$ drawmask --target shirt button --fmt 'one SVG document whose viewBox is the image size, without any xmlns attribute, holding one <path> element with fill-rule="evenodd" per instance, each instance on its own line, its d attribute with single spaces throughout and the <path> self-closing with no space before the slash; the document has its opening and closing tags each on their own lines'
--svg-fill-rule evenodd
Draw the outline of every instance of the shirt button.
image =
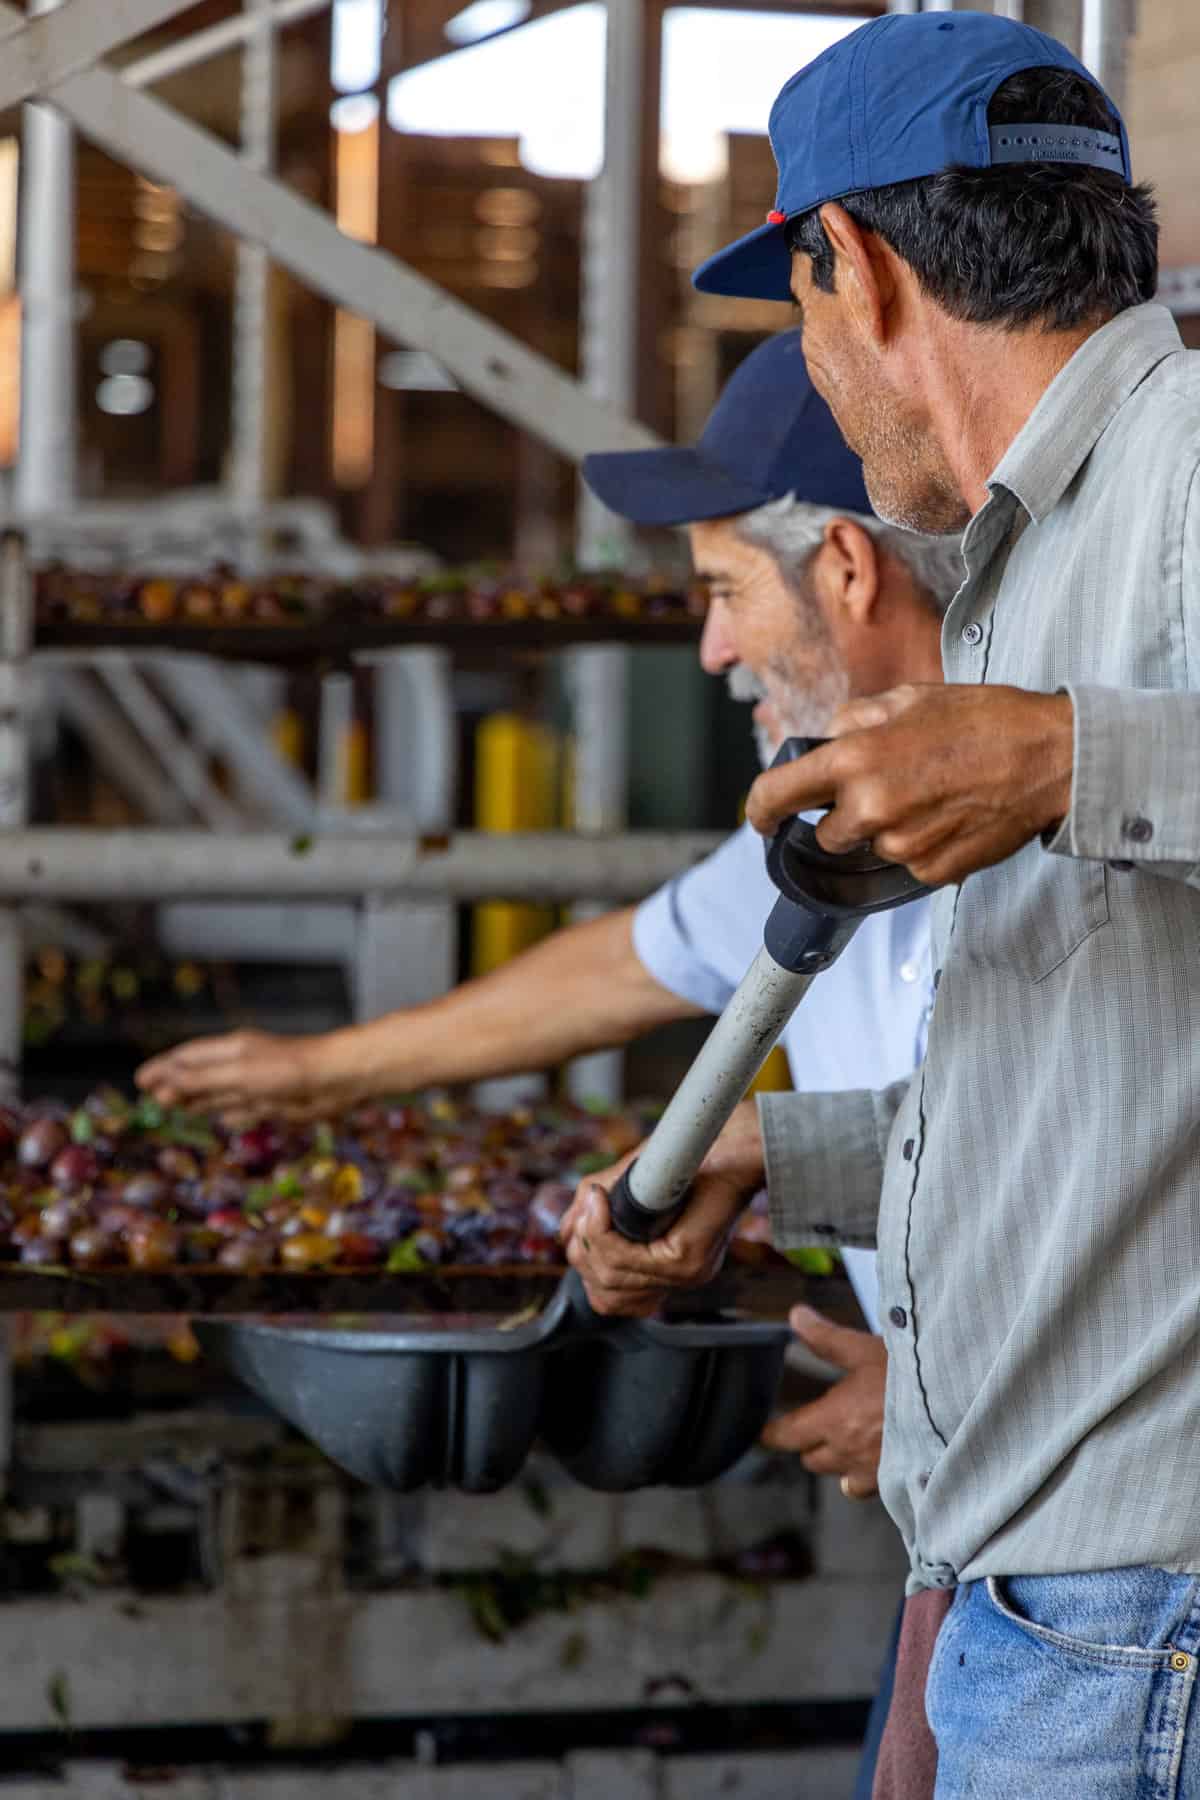
<svg viewBox="0 0 1200 1800">
<path fill-rule="evenodd" d="M 1154 828 L 1152 822 L 1141 816 L 1125 817 L 1122 823 L 1121 830 L 1122 836 L 1135 843 L 1142 844 L 1150 842 L 1154 833 Z"/>
<path fill-rule="evenodd" d="M 971 622 L 964 627 L 961 634 L 962 641 L 970 647 L 976 647 L 982 642 L 984 634 L 983 628 L 978 622 Z"/>
<path fill-rule="evenodd" d="M 916 982 L 920 972 L 918 965 L 912 961 L 906 961 L 900 966 L 899 973 L 901 980 L 908 984 Z"/>
<path fill-rule="evenodd" d="M 917 1485 L 923 1491 L 927 1488 L 931 1477 L 931 1471 L 926 1470 L 918 1473 L 917 1478 Z"/>
<path fill-rule="evenodd" d="M 901 1330 L 907 1326 L 907 1312 L 899 1306 L 893 1306 L 889 1312 L 889 1320 L 896 1329 Z"/>
<path fill-rule="evenodd" d="M 905 1161 L 911 1161 L 915 1150 L 915 1140 L 911 1137 L 904 1142 L 902 1152 Z"/>
</svg>

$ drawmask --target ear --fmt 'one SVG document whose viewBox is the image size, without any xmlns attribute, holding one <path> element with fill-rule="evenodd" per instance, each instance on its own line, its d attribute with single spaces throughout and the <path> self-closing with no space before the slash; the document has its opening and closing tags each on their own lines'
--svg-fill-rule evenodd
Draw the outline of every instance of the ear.
<svg viewBox="0 0 1200 1800">
<path fill-rule="evenodd" d="M 818 574 L 824 602 L 843 623 L 861 626 L 871 622 L 880 594 L 880 557 L 875 542 L 867 531 L 852 519 L 834 518 L 825 528 L 824 539 L 818 562 Z"/>
<path fill-rule="evenodd" d="M 820 209 L 820 217 L 837 260 L 838 287 L 844 292 L 846 303 L 865 335 L 881 346 L 887 338 L 887 317 L 896 292 L 895 274 L 887 248 L 874 233 L 866 232 L 839 203 L 829 202 Z"/>
</svg>

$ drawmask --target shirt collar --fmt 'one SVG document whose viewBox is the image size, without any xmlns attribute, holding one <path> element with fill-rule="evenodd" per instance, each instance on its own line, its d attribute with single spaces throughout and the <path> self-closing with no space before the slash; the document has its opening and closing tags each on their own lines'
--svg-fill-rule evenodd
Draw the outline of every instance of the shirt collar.
<svg viewBox="0 0 1200 1800">
<path fill-rule="evenodd" d="M 1053 510 L 1113 419 L 1143 380 L 1163 359 L 1184 347 L 1174 320 L 1168 309 L 1154 302 L 1125 310 L 1088 338 L 1055 378 L 988 481 L 989 490 L 1008 489 L 1038 524 Z"/>
</svg>

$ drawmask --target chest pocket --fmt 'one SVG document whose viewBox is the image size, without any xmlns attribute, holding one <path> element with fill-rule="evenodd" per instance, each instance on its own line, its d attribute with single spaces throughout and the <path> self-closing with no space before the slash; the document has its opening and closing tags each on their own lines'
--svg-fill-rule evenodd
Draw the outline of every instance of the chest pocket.
<svg viewBox="0 0 1200 1800">
<path fill-rule="evenodd" d="M 962 888 L 955 923 L 956 946 L 965 963 L 1015 974 L 1031 983 L 1041 981 L 1063 965 L 1092 935 L 1110 921 L 1105 864 L 1048 854 L 1036 841 L 1002 865 L 970 877 Z"/>
</svg>

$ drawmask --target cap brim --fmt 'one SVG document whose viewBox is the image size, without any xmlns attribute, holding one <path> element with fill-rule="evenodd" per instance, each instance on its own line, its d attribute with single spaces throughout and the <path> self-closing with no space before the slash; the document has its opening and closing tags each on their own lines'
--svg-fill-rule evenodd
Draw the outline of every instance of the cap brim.
<svg viewBox="0 0 1200 1800">
<path fill-rule="evenodd" d="M 758 228 L 712 256 L 695 271 L 692 280 L 697 290 L 718 295 L 784 301 L 791 301 L 791 256 L 786 244 L 785 225 L 768 223 Z"/>
<path fill-rule="evenodd" d="M 680 525 L 748 512 L 778 496 L 757 490 L 704 459 L 696 448 L 684 447 L 638 451 L 590 454 L 583 460 L 582 473 L 590 488 L 611 512 L 643 525 Z"/>
</svg>

